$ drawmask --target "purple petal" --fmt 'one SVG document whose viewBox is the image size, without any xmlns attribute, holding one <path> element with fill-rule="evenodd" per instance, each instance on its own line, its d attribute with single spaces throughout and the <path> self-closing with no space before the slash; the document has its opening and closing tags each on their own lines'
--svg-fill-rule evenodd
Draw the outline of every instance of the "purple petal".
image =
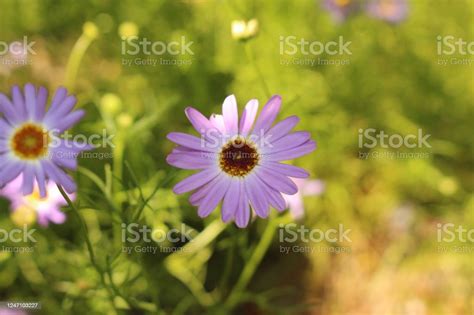
<svg viewBox="0 0 474 315">
<path fill-rule="evenodd" d="M 37 113 L 37 106 L 36 101 L 37 103 L 36 91 L 35 87 L 30 83 L 29 83 L 24 86 L 25 101 L 28 117 L 36 121 Z"/>
<path fill-rule="evenodd" d="M 297 186 L 292 180 L 285 176 L 278 173 L 272 172 L 260 166 L 256 172 L 256 173 L 259 178 L 269 186 L 278 191 L 286 194 L 291 195 L 295 194 L 298 190 Z"/>
<path fill-rule="evenodd" d="M 279 139 L 286 135 L 296 126 L 300 119 L 296 116 L 290 116 L 279 122 L 272 127 L 265 135 L 269 140 L 270 142 L 274 142 Z"/>
<path fill-rule="evenodd" d="M 214 185 L 216 183 L 220 176 L 216 176 L 216 177 L 201 187 L 196 189 L 196 190 L 189 198 L 189 202 L 194 206 L 198 206 L 200 205 L 203 198 L 208 194 L 210 190 Z"/>
<path fill-rule="evenodd" d="M 70 176 L 66 174 L 66 173 L 53 163 L 49 161 L 42 161 L 41 164 L 48 178 L 52 179 L 55 183 L 63 187 L 68 193 L 72 193 L 76 191 L 76 185 Z"/>
<path fill-rule="evenodd" d="M 30 164 L 26 164 L 23 173 L 22 191 L 23 195 L 29 195 L 33 193 L 34 185 L 34 166 Z"/>
<path fill-rule="evenodd" d="M 0 138 L 0 154 L 2 154 L 10 152 L 11 150 L 9 146 L 9 140 L 4 138 Z"/>
<path fill-rule="evenodd" d="M 222 134 L 225 135 L 226 133 L 226 131 L 224 119 L 222 115 L 212 114 L 210 118 L 210 121 L 213 126 Z"/>
<path fill-rule="evenodd" d="M 267 161 L 280 161 L 289 160 L 300 157 L 309 153 L 315 150 L 316 148 L 316 144 L 314 141 L 310 140 L 305 143 L 297 147 L 287 150 L 271 154 L 265 155 L 264 154 L 264 159 Z"/>
<path fill-rule="evenodd" d="M 233 218 L 238 207 L 241 191 L 240 193 L 241 184 L 241 180 L 237 178 L 232 177 L 231 180 L 230 186 L 229 186 L 225 195 L 222 207 L 221 214 L 223 222 L 229 222 Z"/>
<path fill-rule="evenodd" d="M 243 181 L 241 181 L 240 184 L 240 194 L 238 202 L 238 206 L 235 215 L 235 221 L 236 225 L 240 228 L 244 228 L 248 225 L 250 217 L 250 212 L 249 201 L 244 189 L 243 185 Z"/>
<path fill-rule="evenodd" d="M 16 161 L 10 161 L 8 160 L 4 163 L 2 163 L 2 167 L 0 170 L 0 186 L 4 186 L 3 185 L 8 183 L 17 177 L 23 170 L 25 166 L 25 163 Z"/>
<path fill-rule="evenodd" d="M 271 97 L 264 107 L 262 111 L 256 121 L 255 126 L 252 133 L 258 136 L 260 136 L 262 132 L 266 132 L 270 128 L 277 116 L 280 110 L 281 104 L 281 97 L 278 95 L 274 95 L 276 96 Z"/>
<path fill-rule="evenodd" d="M 211 180 L 218 175 L 219 171 L 218 169 L 207 169 L 192 175 L 183 180 L 174 186 L 173 190 L 175 194 L 182 194 L 195 189 L 207 183 Z"/>
<path fill-rule="evenodd" d="M 269 211 L 269 203 L 266 197 L 266 193 L 264 189 L 264 183 L 257 178 L 255 174 L 250 174 L 246 179 L 244 184 L 246 195 L 247 195 L 252 206 L 255 212 L 259 217 L 264 218 L 268 217 Z"/>
<path fill-rule="evenodd" d="M 280 163 L 272 161 L 268 161 L 268 162 L 262 164 L 262 167 L 267 168 L 272 172 L 277 172 L 283 175 L 291 177 L 300 178 L 305 178 L 309 177 L 309 173 L 305 170 L 302 168 L 291 165 L 285 164 Z"/>
<path fill-rule="evenodd" d="M 309 132 L 303 131 L 299 131 L 287 135 L 283 137 L 276 141 L 266 145 L 265 147 L 261 148 L 263 154 L 270 154 L 283 151 L 286 151 L 290 149 L 301 145 L 305 143 L 310 139 L 311 135 Z"/>
<path fill-rule="evenodd" d="M 59 121 L 55 122 L 54 124 L 52 123 L 49 124 L 50 127 L 55 130 L 59 133 L 61 133 L 75 125 L 78 122 L 82 119 L 85 114 L 85 110 L 78 110 L 68 114 Z"/>
<path fill-rule="evenodd" d="M 229 95 L 224 101 L 222 108 L 223 115 L 226 129 L 230 136 L 233 136 L 238 133 L 238 112 L 237 103 L 236 99 L 234 95 Z"/>
<path fill-rule="evenodd" d="M 262 182 L 263 186 L 263 188 L 266 192 L 268 200 L 270 203 L 276 210 L 281 212 L 287 208 L 286 202 L 281 193 L 272 188 L 266 184 Z"/>
<path fill-rule="evenodd" d="M 43 118 L 45 114 L 47 98 L 48 98 L 48 93 L 47 89 L 43 87 L 39 87 L 36 103 L 37 104 L 36 117 L 34 117 L 37 121 L 41 121 Z"/>
<path fill-rule="evenodd" d="M 213 135 L 210 131 L 215 130 L 219 131 L 208 119 L 197 110 L 191 107 L 187 107 L 185 110 L 185 113 L 191 123 L 198 133 L 200 133 L 203 137 L 208 138 Z"/>
<path fill-rule="evenodd" d="M 167 135 L 167 138 L 171 141 L 179 145 L 190 148 L 196 150 L 210 152 L 216 152 L 218 148 L 217 146 L 197 137 L 188 134 L 177 132 L 172 132 Z"/>
<path fill-rule="evenodd" d="M 13 124 L 18 123 L 20 120 L 17 114 L 14 109 L 13 105 L 10 101 L 4 94 L 0 93 L 0 113 L 3 113 L 7 121 Z"/>
<path fill-rule="evenodd" d="M 208 194 L 203 198 L 199 206 L 198 210 L 198 214 L 201 218 L 206 217 L 216 208 L 219 203 L 223 198 L 231 182 L 228 177 L 228 176 L 221 173 L 218 177 L 218 179 L 215 183 L 210 189 Z"/>
<path fill-rule="evenodd" d="M 25 119 L 27 118 L 27 112 L 25 102 L 23 95 L 19 86 L 15 85 L 16 86 L 13 86 L 11 90 L 13 103 L 15 107 L 15 110 L 18 112 L 19 116 Z"/>
<path fill-rule="evenodd" d="M 51 107 L 48 112 L 47 112 L 43 121 L 46 125 L 50 126 L 54 126 L 57 122 L 62 120 L 65 115 L 71 112 L 71 111 L 74 107 L 77 101 L 76 97 L 74 96 L 67 96 L 60 104 L 54 107 L 52 105 Z"/>
<path fill-rule="evenodd" d="M 50 211 L 48 216 L 49 220 L 50 221 L 56 224 L 60 224 L 64 223 L 66 219 L 66 215 L 61 211 L 57 208 L 52 208 Z"/>
<path fill-rule="evenodd" d="M 40 166 L 42 165 L 37 165 L 35 169 L 35 174 L 39 190 L 40 194 L 41 197 L 44 198 L 47 196 L 46 181 L 45 174 L 43 168 Z"/>
<path fill-rule="evenodd" d="M 73 170 L 76 170 L 78 165 L 77 160 L 77 153 L 71 150 L 63 150 L 59 148 L 56 148 L 52 150 L 50 158 L 56 164 L 62 167 Z"/>
<path fill-rule="evenodd" d="M 203 169 L 208 168 L 215 164 L 216 164 L 216 154 L 212 153 L 199 151 L 194 152 L 178 153 L 172 153 L 167 156 L 166 161 L 171 165 L 179 168 L 186 169 L 192 169 L 190 170 L 199 169 Z"/>
<path fill-rule="evenodd" d="M 13 129 L 6 121 L 0 118 L 0 139 L 3 138 L 8 138 L 10 133 Z"/>
<path fill-rule="evenodd" d="M 254 124 L 258 109 L 258 100 L 254 99 L 252 99 L 246 105 L 244 110 L 240 121 L 239 132 L 242 136 L 246 137 L 251 130 L 253 125 Z"/>
<path fill-rule="evenodd" d="M 60 106 L 61 104 L 62 103 L 63 103 L 67 96 L 67 89 L 63 87 L 59 87 L 56 91 L 53 97 L 49 110 L 53 110 Z"/>
</svg>

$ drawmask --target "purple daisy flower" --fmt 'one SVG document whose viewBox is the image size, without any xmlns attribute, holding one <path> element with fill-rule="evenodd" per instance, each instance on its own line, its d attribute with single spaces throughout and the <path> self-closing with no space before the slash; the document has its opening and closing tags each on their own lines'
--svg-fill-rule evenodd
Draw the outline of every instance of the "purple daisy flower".
<svg viewBox="0 0 474 315">
<path fill-rule="evenodd" d="M 83 110 L 72 111 L 76 101 L 76 97 L 67 95 L 67 90 L 62 87 L 58 88 L 52 100 L 51 106 L 46 110 L 48 91 L 42 86 L 38 90 L 31 84 L 26 84 L 23 93 L 17 85 L 12 88 L 12 100 L 0 92 L 0 111 L 3 115 L 0 119 L 0 187 L 13 180 L 22 173 L 23 179 L 21 190 L 24 195 L 29 195 L 33 192 L 35 180 L 41 197 L 46 197 L 47 193 L 46 182 L 50 180 L 62 186 L 69 193 L 76 191 L 76 186 L 71 177 L 64 172 L 62 168 L 77 169 L 77 157 L 82 151 L 91 149 L 91 146 L 66 139 L 60 139 L 59 136 L 78 122 L 85 115 Z"/>
<path fill-rule="evenodd" d="M 298 189 L 296 185 L 289 177 L 304 178 L 310 176 L 304 169 L 279 162 L 293 159 L 312 152 L 316 147 L 316 143 L 310 139 L 310 133 L 302 131 L 290 133 L 300 119 L 294 115 L 273 125 L 281 106 L 281 97 L 277 95 L 271 97 L 257 118 L 258 101 L 255 99 L 248 101 L 239 123 L 237 103 L 234 94 L 226 98 L 223 104 L 223 115 L 211 115 L 209 120 L 193 107 L 186 108 L 185 112 L 192 125 L 200 134 L 200 138 L 188 134 L 175 132 L 168 134 L 167 138 L 178 145 L 167 157 L 167 162 L 171 165 L 183 169 L 202 170 L 175 185 L 173 190 L 177 195 L 195 190 L 188 201 L 198 208 L 198 216 L 207 217 L 223 200 L 221 213 L 223 222 L 234 220 L 239 228 L 247 227 L 251 216 L 250 205 L 258 217 L 265 218 L 269 215 L 269 206 L 273 207 L 279 211 L 286 209 L 286 203 L 282 194 L 292 195 L 297 193 Z"/>
<path fill-rule="evenodd" d="M 323 7 L 330 12 L 334 20 L 338 22 L 342 22 L 347 19 L 348 16 L 360 9 L 360 0 L 323 0 Z"/>
<path fill-rule="evenodd" d="M 22 195 L 21 190 L 23 181 L 21 175 L 7 184 L 4 188 L 0 189 L 0 195 L 10 200 L 11 204 L 10 206 L 14 214 L 24 214 L 31 210 L 37 217 L 38 223 L 43 226 L 48 226 L 49 222 L 60 224 L 64 223 L 66 219 L 66 215 L 60 210 L 62 206 L 66 206 L 68 202 L 66 202 L 54 183 L 50 181 L 46 184 L 47 193 L 47 197 L 40 197 L 38 187 L 35 183 L 35 186 L 32 195 Z M 75 194 L 67 194 L 72 201 L 75 199 Z"/>
<path fill-rule="evenodd" d="M 319 196 L 324 192 L 325 188 L 325 184 L 323 181 L 319 180 L 306 179 L 294 178 L 293 180 L 297 186 L 299 191 L 293 195 L 288 195 L 282 194 L 287 203 L 289 209 L 292 216 L 295 220 L 300 219 L 304 217 L 305 211 L 303 199 L 304 196 Z"/>
<path fill-rule="evenodd" d="M 396 23 L 400 22 L 406 18 L 408 11 L 408 5 L 406 0 L 373 0 L 368 3 L 367 8 L 368 14 L 376 18 L 392 23 Z"/>
</svg>

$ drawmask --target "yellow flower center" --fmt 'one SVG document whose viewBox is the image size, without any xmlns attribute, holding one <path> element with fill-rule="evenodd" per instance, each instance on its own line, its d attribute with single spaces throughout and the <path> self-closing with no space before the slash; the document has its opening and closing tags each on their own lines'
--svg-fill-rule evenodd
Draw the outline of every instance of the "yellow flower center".
<svg viewBox="0 0 474 315">
<path fill-rule="evenodd" d="M 30 225 L 34 223 L 36 219 L 36 213 L 35 209 L 25 205 L 20 205 L 13 213 L 12 211 L 11 218 L 12 220 L 17 226 Z"/>
<path fill-rule="evenodd" d="M 31 123 L 26 123 L 16 130 L 11 139 L 11 147 L 14 154 L 21 159 L 26 160 L 34 160 L 45 156 L 48 152 L 48 146 L 50 141 L 48 133 L 41 126 Z"/>
<path fill-rule="evenodd" d="M 220 153 L 220 157 L 219 161 L 220 167 L 223 171 L 232 176 L 244 176 L 251 172 L 253 168 L 257 165 L 260 158 L 258 153 L 253 143 L 242 138 L 239 137 L 233 140 L 232 140 L 223 147 Z"/>
</svg>

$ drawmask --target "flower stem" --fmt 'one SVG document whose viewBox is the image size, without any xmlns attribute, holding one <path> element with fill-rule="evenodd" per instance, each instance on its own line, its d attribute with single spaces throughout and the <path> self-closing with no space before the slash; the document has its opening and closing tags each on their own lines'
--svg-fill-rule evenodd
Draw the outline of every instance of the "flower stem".
<svg viewBox="0 0 474 315">
<path fill-rule="evenodd" d="M 66 71 L 66 87 L 71 90 L 75 89 L 74 88 L 76 79 L 80 64 L 87 49 L 93 41 L 93 38 L 83 33 L 79 38 L 75 44 L 73 48 L 69 59 L 67 64 Z"/>
<path fill-rule="evenodd" d="M 83 218 L 68 196 L 60 185 L 57 185 L 58 189 L 70 208 L 71 208 L 80 221 L 81 229 L 84 235 L 85 240 L 87 249 L 89 253 L 90 260 L 93 266 L 97 272 L 100 278 L 101 283 L 108 292 L 113 307 L 115 308 L 114 295 L 112 291 L 107 284 L 105 280 L 105 276 L 103 271 L 99 264 L 97 263 L 93 249 L 92 244 L 89 237 L 87 226 Z"/>
<path fill-rule="evenodd" d="M 275 235 L 277 221 L 276 217 L 271 217 L 268 222 L 264 232 L 251 257 L 247 264 L 245 266 L 237 282 L 225 303 L 226 308 L 230 310 L 238 304 L 242 293 L 245 289 L 256 271 L 269 247 L 273 239 L 274 233 Z"/>
<path fill-rule="evenodd" d="M 88 235 L 88 231 L 87 226 L 84 220 L 77 209 L 72 202 L 68 196 L 60 185 L 57 185 L 58 189 L 70 208 L 71 208 L 80 221 L 81 229 L 85 237 L 86 245 L 86 246 L 88 250 L 91 262 L 96 269 L 100 271 L 101 271 L 101 269 L 96 260 L 95 257 L 93 249 L 92 244 Z"/>
<path fill-rule="evenodd" d="M 245 51 L 248 58 L 253 66 L 262 85 L 264 92 L 269 99 L 271 96 L 270 90 L 258 65 L 255 60 L 255 56 L 249 44 L 245 42 L 244 47 L 245 45 Z"/>
</svg>

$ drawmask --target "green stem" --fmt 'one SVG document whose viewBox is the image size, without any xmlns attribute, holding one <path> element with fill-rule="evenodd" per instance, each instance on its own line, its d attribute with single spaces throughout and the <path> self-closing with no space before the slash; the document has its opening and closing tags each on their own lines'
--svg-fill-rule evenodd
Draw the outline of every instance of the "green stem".
<svg viewBox="0 0 474 315">
<path fill-rule="evenodd" d="M 246 54 L 248 58 L 253 66 L 262 85 L 262 87 L 267 97 L 270 98 L 271 96 L 270 90 L 259 67 L 257 63 L 256 62 L 255 57 L 251 48 L 249 44 L 248 43 L 244 43 L 245 49 Z"/>
<path fill-rule="evenodd" d="M 123 178 L 123 159 L 125 147 L 125 141 L 123 133 L 120 132 L 119 131 L 115 141 L 115 147 L 113 150 L 114 161 L 112 170 L 113 176 L 117 179 L 119 179 L 119 181 L 114 181 L 112 187 L 113 187 L 113 191 L 116 192 L 120 190 L 120 186 Z"/>
<path fill-rule="evenodd" d="M 83 218 L 80 214 L 78 210 L 74 205 L 62 187 L 58 184 L 57 186 L 61 194 L 69 206 L 73 211 L 78 218 L 80 222 L 81 229 L 85 239 L 86 243 L 87 250 L 88 250 L 91 263 L 97 272 L 100 278 L 101 283 L 106 290 L 108 291 L 111 302 L 113 307 L 115 308 L 114 295 L 112 291 L 107 284 L 105 280 L 104 272 L 100 266 L 97 262 L 89 236 L 87 226 Z"/>
<path fill-rule="evenodd" d="M 66 87 L 71 90 L 74 88 L 77 75 L 81 61 L 87 49 L 93 41 L 93 39 L 86 35 L 82 34 L 77 41 L 74 46 L 71 53 L 66 69 Z"/>
<path fill-rule="evenodd" d="M 271 217 L 268 222 L 264 232 L 251 257 L 247 264 L 245 266 L 237 282 L 229 296 L 226 301 L 225 306 L 229 309 L 233 309 L 239 301 L 243 292 L 252 278 L 261 262 L 271 243 L 276 230 L 277 221 L 276 217 Z"/>
</svg>

